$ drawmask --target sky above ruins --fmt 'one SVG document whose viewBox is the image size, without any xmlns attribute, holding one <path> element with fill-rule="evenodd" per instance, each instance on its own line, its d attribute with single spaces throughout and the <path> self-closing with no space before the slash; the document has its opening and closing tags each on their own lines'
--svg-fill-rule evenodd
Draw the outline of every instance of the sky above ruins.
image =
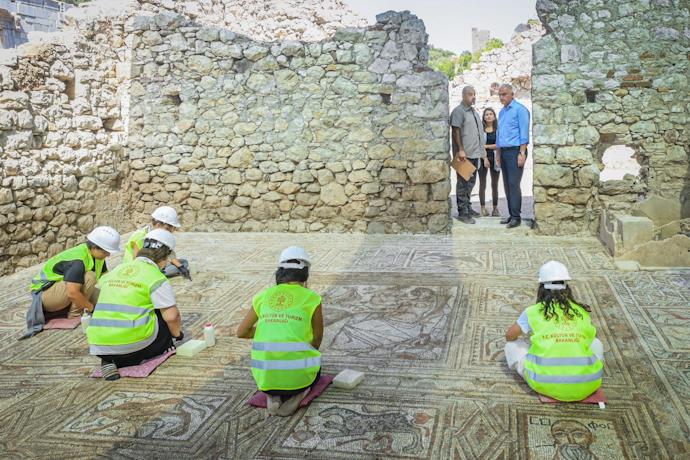
<svg viewBox="0 0 690 460">
<path fill-rule="evenodd" d="M 517 25 L 537 16 L 535 6 L 537 0 L 492 0 L 487 2 L 472 0 L 372 0 L 344 0 L 352 9 L 367 18 L 371 23 L 375 22 L 375 15 L 388 10 L 409 10 L 422 19 L 425 23 L 430 43 L 436 47 L 447 49 L 455 52 L 472 51 L 471 31 L 473 27 L 490 30 L 492 36 L 508 41 Z"/>
</svg>

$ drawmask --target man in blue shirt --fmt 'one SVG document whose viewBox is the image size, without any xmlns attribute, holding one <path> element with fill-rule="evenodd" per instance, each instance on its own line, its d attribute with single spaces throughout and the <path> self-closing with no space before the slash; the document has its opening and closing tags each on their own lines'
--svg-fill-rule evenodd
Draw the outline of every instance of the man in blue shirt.
<svg viewBox="0 0 690 460">
<path fill-rule="evenodd" d="M 513 228 L 521 225 L 521 208 L 522 200 L 520 184 L 527 155 L 527 147 L 529 143 L 529 135 L 530 113 L 526 107 L 514 99 L 514 92 L 512 86 L 504 84 L 499 87 L 499 99 L 504 106 L 499 113 L 496 149 L 497 158 L 503 172 L 503 179 L 510 216 L 500 221 L 504 224 L 509 228 Z"/>
</svg>

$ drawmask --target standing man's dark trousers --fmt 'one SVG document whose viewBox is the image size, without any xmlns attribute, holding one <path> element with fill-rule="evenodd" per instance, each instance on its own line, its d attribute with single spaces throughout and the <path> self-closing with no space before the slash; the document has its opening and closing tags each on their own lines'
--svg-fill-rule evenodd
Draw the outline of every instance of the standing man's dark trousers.
<svg viewBox="0 0 690 460">
<path fill-rule="evenodd" d="M 518 167 L 518 161 L 519 147 L 507 147 L 501 149 L 500 160 L 503 177 L 505 191 L 508 204 L 509 213 L 511 219 L 521 220 L 521 210 L 522 198 L 520 185 L 524 169 L 524 167 Z"/>
<path fill-rule="evenodd" d="M 456 197 L 459 217 L 467 216 L 471 218 L 471 194 L 476 182 L 477 174 L 476 169 L 469 181 L 465 181 L 463 177 L 456 173 L 457 177 L 456 190 Z M 465 160 L 472 163 L 477 169 L 480 159 L 468 159 Z"/>
</svg>

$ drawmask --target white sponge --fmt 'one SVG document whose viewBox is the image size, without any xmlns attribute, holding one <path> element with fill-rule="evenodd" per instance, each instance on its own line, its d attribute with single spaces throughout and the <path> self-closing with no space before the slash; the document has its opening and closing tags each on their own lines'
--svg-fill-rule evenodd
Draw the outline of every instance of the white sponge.
<svg viewBox="0 0 690 460">
<path fill-rule="evenodd" d="M 184 357 L 193 357 L 206 348 L 206 342 L 203 340 L 190 340 L 179 346 L 176 349 L 176 355 Z"/>
<path fill-rule="evenodd" d="M 349 369 L 345 369 L 338 374 L 334 379 L 332 383 L 335 387 L 347 389 L 352 389 L 356 387 L 364 378 L 364 373 Z"/>
</svg>

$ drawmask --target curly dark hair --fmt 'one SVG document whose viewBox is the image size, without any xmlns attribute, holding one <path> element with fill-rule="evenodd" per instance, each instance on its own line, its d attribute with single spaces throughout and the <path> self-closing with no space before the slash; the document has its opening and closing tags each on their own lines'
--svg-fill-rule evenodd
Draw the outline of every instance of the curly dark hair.
<svg viewBox="0 0 690 460">
<path fill-rule="evenodd" d="M 547 289 L 540 283 L 537 295 L 537 303 L 543 304 L 540 310 L 547 321 L 554 318 L 558 321 L 558 316 L 555 308 L 558 308 L 562 311 L 563 315 L 568 321 L 575 317 L 582 318 L 581 309 L 591 313 L 591 308 L 587 305 L 576 301 L 569 286 L 566 285 L 565 289 L 561 290 L 553 290 Z"/>
</svg>

